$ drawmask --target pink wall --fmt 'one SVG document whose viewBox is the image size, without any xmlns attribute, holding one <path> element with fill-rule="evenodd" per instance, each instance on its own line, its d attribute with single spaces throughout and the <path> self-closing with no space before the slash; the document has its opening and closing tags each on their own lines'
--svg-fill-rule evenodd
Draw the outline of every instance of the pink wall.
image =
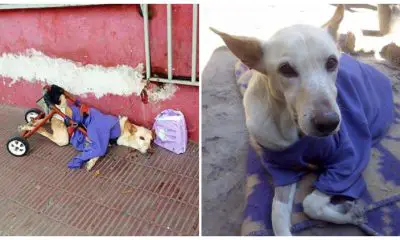
<svg viewBox="0 0 400 240">
<path fill-rule="evenodd" d="M 33 48 L 42 52 L 51 57 L 64 58 L 87 64 L 98 64 L 107 67 L 122 64 L 134 67 L 140 62 L 145 63 L 143 20 L 138 11 L 139 5 L 114 5 L 45 9 L 11 10 L 0 11 L 0 53 L 13 53 L 22 52 L 29 48 Z M 151 127 L 155 116 L 161 111 L 167 108 L 177 109 L 183 112 L 186 118 L 190 139 L 198 142 L 199 132 L 199 92 L 197 87 L 178 85 L 179 89 L 171 99 L 156 103 L 144 104 L 137 95 L 127 96 L 106 95 L 98 99 L 93 95 L 82 97 L 83 101 L 105 112 L 117 115 L 126 115 L 136 123 Z M 173 59 L 174 69 L 173 74 L 176 76 L 191 77 L 191 61 L 192 5 L 173 5 Z M 152 70 L 160 75 L 166 74 L 167 62 L 166 27 L 166 5 L 151 5 L 150 8 L 153 13 L 153 17 L 150 21 L 150 41 Z M 41 84 L 24 81 L 19 81 L 9 87 L 11 80 L 0 76 L 0 103 L 28 107 L 35 107 L 35 101 L 41 96 Z"/>
</svg>

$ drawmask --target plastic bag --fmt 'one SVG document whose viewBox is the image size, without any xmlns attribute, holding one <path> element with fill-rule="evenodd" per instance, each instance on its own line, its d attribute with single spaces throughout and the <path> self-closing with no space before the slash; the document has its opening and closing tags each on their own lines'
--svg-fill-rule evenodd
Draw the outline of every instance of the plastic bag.
<svg viewBox="0 0 400 240">
<path fill-rule="evenodd" d="M 155 120 L 153 127 L 156 133 L 156 138 L 154 141 L 155 144 L 166 149 L 178 154 L 186 152 L 187 143 L 188 139 L 187 134 L 187 130 L 184 116 L 182 112 L 170 109 L 167 109 L 158 114 Z"/>
</svg>

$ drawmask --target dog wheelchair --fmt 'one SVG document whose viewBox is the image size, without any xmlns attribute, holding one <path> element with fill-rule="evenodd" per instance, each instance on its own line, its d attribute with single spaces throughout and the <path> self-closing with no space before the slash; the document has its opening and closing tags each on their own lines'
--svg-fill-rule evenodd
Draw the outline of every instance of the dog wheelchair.
<svg viewBox="0 0 400 240">
<path fill-rule="evenodd" d="M 28 139 L 34 134 L 46 123 L 51 120 L 54 115 L 57 114 L 63 118 L 68 130 L 69 135 L 71 136 L 72 132 L 77 129 L 87 136 L 87 132 L 84 126 L 75 122 L 61 111 L 56 105 L 59 101 L 59 96 L 64 95 L 67 101 L 80 107 L 82 113 L 87 113 L 88 108 L 85 104 L 81 104 L 73 95 L 57 85 L 45 85 L 43 88 L 43 94 L 41 98 L 36 101 L 37 105 L 42 109 L 32 108 L 26 111 L 24 115 L 24 118 L 27 124 L 31 124 L 35 127 L 31 130 L 25 130 L 20 132 L 19 136 L 15 136 L 9 139 L 6 145 L 8 152 L 15 157 L 21 157 L 26 155 L 29 151 L 29 144 Z"/>
</svg>

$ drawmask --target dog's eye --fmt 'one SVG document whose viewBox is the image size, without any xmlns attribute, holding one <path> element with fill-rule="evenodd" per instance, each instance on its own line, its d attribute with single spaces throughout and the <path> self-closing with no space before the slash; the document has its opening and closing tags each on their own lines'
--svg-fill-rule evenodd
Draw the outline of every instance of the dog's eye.
<svg viewBox="0 0 400 240">
<path fill-rule="evenodd" d="M 142 140 L 144 140 L 146 139 L 142 136 L 140 136 L 141 141 Z"/>
<path fill-rule="evenodd" d="M 330 56 L 327 61 L 326 63 L 326 67 L 327 71 L 330 71 L 331 72 L 336 70 L 338 63 L 338 59 L 337 61 L 336 57 L 332 56 Z"/>
<path fill-rule="evenodd" d="M 283 76 L 290 78 L 297 77 L 298 75 L 298 74 L 295 69 L 291 66 L 290 65 L 289 63 L 285 63 L 281 64 L 278 70 Z"/>
</svg>

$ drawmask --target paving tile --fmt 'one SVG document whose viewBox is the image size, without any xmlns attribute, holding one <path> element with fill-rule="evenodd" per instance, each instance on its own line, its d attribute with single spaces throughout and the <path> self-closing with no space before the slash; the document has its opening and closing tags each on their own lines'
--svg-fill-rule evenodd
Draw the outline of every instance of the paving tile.
<svg viewBox="0 0 400 240">
<path fill-rule="evenodd" d="M 17 126 L 23 123 L 23 109 L 4 105 L 0 106 L 0 142 L 4 146 L 0 150 L 0 235 L 62 236 L 109 235 L 123 236 L 130 235 L 158 235 L 163 236 L 198 235 L 199 177 L 198 145 L 190 143 L 186 153 L 177 155 L 159 147 L 155 147 L 155 153 L 144 155 L 125 147 L 113 146 L 105 157 L 99 161 L 91 172 L 84 170 L 71 170 L 67 168 L 68 161 L 77 153 L 71 146 L 59 147 L 42 136 L 35 134 L 29 140 L 31 149 L 27 156 L 17 158 L 10 155 L 4 147 L 9 137 L 16 135 Z"/>
</svg>

